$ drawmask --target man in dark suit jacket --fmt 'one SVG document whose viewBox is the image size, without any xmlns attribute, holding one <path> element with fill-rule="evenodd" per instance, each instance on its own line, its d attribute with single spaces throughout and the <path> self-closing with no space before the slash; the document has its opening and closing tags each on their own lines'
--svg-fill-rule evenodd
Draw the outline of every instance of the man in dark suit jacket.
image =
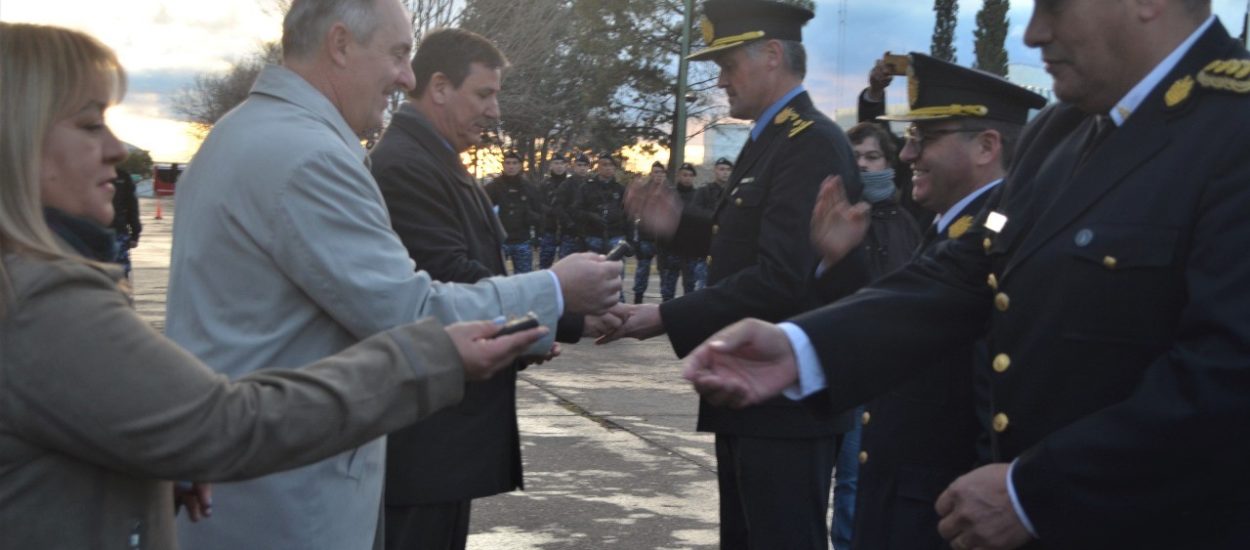
<svg viewBox="0 0 1250 550">
<path fill-rule="evenodd" d="M 708 48 L 692 55 L 690 59 L 713 59 L 721 67 L 720 86 L 727 91 L 732 117 L 757 120 L 749 142 L 744 146 L 729 180 L 727 192 L 712 218 L 707 288 L 658 305 L 639 305 L 617 336 L 644 338 L 667 332 L 677 355 L 682 357 L 715 331 L 746 317 L 779 320 L 820 305 L 811 283 L 818 255 L 806 238 L 812 207 L 823 178 L 840 173 L 858 199 L 860 179 L 844 132 L 815 108 L 801 84 L 805 73 L 801 28 L 813 15 L 809 10 L 782 3 L 745 0 L 713 0 L 706 3 L 704 33 Z M 814 412 L 786 399 L 776 399 L 757 407 L 739 412 L 701 402 L 697 429 L 716 433 L 722 548 L 828 548 L 826 521 L 836 436 L 852 426 L 850 416 L 827 409 Z M 666 188 L 662 193 L 630 198 L 634 211 L 647 210 L 660 235 L 672 233 L 671 250 L 682 255 L 687 232 L 698 234 L 709 227 L 692 216 L 681 217 L 680 205 Z M 862 257 L 853 257 L 835 265 L 844 295 L 866 282 L 868 276 Z"/>
<path fill-rule="evenodd" d="M 938 517 L 933 507 L 940 493 L 959 476 L 977 464 L 976 443 L 979 431 L 973 400 L 973 365 L 983 346 L 967 342 L 928 361 L 923 372 L 902 385 L 872 400 L 859 416 L 863 426 L 852 548 L 865 549 L 949 549 L 937 531 Z M 915 170 L 914 196 L 918 204 L 937 216 L 925 232 L 919 255 L 932 250 L 944 241 L 958 238 L 969 230 L 992 190 L 1000 184 L 1030 110 L 1045 106 L 1045 98 L 993 75 L 962 67 L 917 52 L 910 55 L 912 97 L 909 115 L 879 117 L 883 120 L 911 122 L 899 159 Z"/>
<path fill-rule="evenodd" d="M 499 114 L 496 97 L 506 59 L 489 41 L 475 34 L 454 28 L 427 34 L 412 62 L 417 84 L 371 154 L 372 171 L 385 198 L 396 231 L 418 267 L 440 281 L 470 283 L 505 272 L 501 249 L 504 231 L 488 197 L 460 163 L 459 153 L 480 140 L 481 130 L 490 127 Z M 509 369 L 486 382 L 467 384 L 463 402 L 389 436 L 385 495 L 386 545 L 387 549 L 464 549 L 468 531 L 471 499 L 523 488 L 515 399 L 516 369 Z M 559 321 L 557 340 L 574 341 L 588 328 L 594 335 L 620 323 L 612 316 L 590 319 L 585 328 L 581 318 L 566 316 Z"/>
<path fill-rule="evenodd" d="M 1046 110 L 1023 132 L 1019 157 L 973 227 L 882 282 L 834 306 L 797 318 L 794 325 L 814 349 L 797 362 L 784 328 L 748 322 L 721 333 L 688 364 L 687 375 L 711 398 L 741 404 L 756 401 L 793 382 L 799 367 L 808 390 L 828 384 L 825 396 L 844 405 L 881 392 L 916 372 L 924 359 L 955 344 L 986 336 L 992 360 L 980 369 L 991 381 L 991 463 L 956 480 L 938 500 L 939 529 L 955 548 L 1013 548 L 1033 541 L 1040 548 L 1246 548 L 1250 543 L 1250 443 L 1239 434 L 1250 415 L 1250 259 L 1244 248 L 1250 240 L 1250 157 L 1244 154 L 1250 144 L 1250 55 L 1211 15 L 1208 0 L 1161 0 L 1129 3 L 1087 2 L 1039 3 L 1024 37 L 1029 44 L 1042 48 L 1062 103 Z M 753 365 L 747 370 L 734 367 L 748 351 Z"/>
</svg>

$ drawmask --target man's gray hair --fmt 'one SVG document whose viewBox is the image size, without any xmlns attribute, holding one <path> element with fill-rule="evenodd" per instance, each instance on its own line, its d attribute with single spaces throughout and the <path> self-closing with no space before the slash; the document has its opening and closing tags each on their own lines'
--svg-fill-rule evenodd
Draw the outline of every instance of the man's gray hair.
<svg viewBox="0 0 1250 550">
<path fill-rule="evenodd" d="M 381 0 L 294 0 L 283 22 L 282 44 L 284 57 L 295 58 L 304 58 L 321 46 L 327 32 L 335 23 L 342 22 L 351 33 L 357 43 L 368 43 L 378 25 L 377 16 L 377 3 Z"/>
<path fill-rule="evenodd" d="M 782 45 L 783 61 L 788 70 L 801 79 L 805 78 L 806 70 L 806 52 L 802 43 L 798 41 L 776 39 Z M 746 45 L 747 53 L 753 57 L 759 54 L 768 42 L 768 40 L 758 40 Z"/>
</svg>

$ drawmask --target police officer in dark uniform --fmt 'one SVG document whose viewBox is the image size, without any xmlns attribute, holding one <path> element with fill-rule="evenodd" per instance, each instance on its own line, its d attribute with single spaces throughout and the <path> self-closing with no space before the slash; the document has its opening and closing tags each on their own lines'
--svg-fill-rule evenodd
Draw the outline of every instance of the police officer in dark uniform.
<svg viewBox="0 0 1250 550">
<path fill-rule="evenodd" d="M 756 121 L 710 222 L 683 213 L 673 194 L 630 198 L 631 209 L 672 214 L 656 216 L 658 234 L 676 229 L 670 241 L 676 253 L 682 253 L 687 233 L 711 232 L 707 288 L 663 303 L 636 306 L 618 336 L 645 338 L 667 332 L 675 352 L 682 358 L 713 333 L 745 317 L 779 320 L 820 305 L 810 283 L 819 258 L 807 238 L 812 209 L 824 177 L 840 173 L 853 199 L 859 199 L 859 179 L 849 143 L 841 129 L 815 107 L 801 84 L 806 70 L 801 27 L 815 15 L 809 10 L 785 3 L 755 0 L 712 0 L 705 3 L 703 29 L 706 48 L 691 55 L 692 60 L 714 60 L 720 67 L 719 87 L 726 89 L 732 117 Z M 701 401 L 697 430 L 716 433 L 722 549 L 828 549 L 826 521 L 837 435 L 852 427 L 851 417 L 815 403 L 809 408 L 782 397 L 745 410 L 732 410 Z M 847 258 L 831 268 L 843 283 L 842 295 L 849 293 L 867 281 L 866 266 L 861 255 Z"/>
<path fill-rule="evenodd" d="M 849 406 L 921 373 L 929 357 L 978 338 L 986 338 L 990 359 L 977 370 L 989 379 L 990 463 L 959 477 L 938 499 L 939 531 L 955 548 L 1156 549 L 1250 547 L 1250 445 L 1243 435 L 1250 408 L 1250 260 L 1244 249 L 1250 238 L 1250 155 L 1250 56 L 1241 42 L 1229 36 L 1205 0 L 1161 0 L 1149 2 L 1039 2 L 1025 33 L 1026 42 L 1043 50 L 1061 102 L 1041 112 L 1023 133 L 1010 171 L 969 229 L 874 285 L 833 306 L 798 317 L 790 327 L 748 321 L 715 336 L 719 343 L 699 351 L 686 374 L 715 401 L 746 405 L 769 396 L 799 378 L 802 393 L 822 387 L 837 406 Z M 752 386 L 743 384 L 741 367 L 750 369 Z"/>
<path fill-rule="evenodd" d="M 867 550 L 882 548 L 939 549 L 950 548 L 938 533 L 934 505 L 941 491 L 977 463 L 976 443 L 981 430 L 973 404 L 973 366 L 985 357 L 984 345 L 969 343 L 944 353 L 911 381 L 871 401 L 860 413 L 862 429 L 852 548 Z M 914 194 L 918 204 L 936 216 L 926 231 L 919 255 L 931 251 L 944 241 L 966 234 L 994 188 L 1000 184 L 1030 110 L 1045 106 L 1045 98 L 994 75 L 958 66 L 920 53 L 910 54 L 910 89 L 915 90 L 908 115 L 882 116 L 880 120 L 911 122 L 900 158 L 915 169 Z M 875 206 L 872 230 L 879 227 Z"/>
<path fill-rule="evenodd" d="M 694 255 L 688 250 L 683 254 L 678 254 L 666 245 L 660 251 L 660 263 L 661 301 L 667 301 L 675 298 L 678 279 L 682 280 L 683 294 L 691 294 L 699 288 L 697 274 L 698 266 L 705 258 L 705 253 Z M 674 191 L 678 200 L 682 205 L 683 209 L 693 207 L 698 191 L 694 183 L 698 172 L 691 163 L 684 163 L 679 169 Z"/>
<path fill-rule="evenodd" d="M 625 189 L 616 179 L 617 163 L 614 157 L 607 153 L 601 153 L 597 159 L 595 176 L 578 189 L 573 210 L 582 230 L 582 234 L 589 250 L 603 254 L 609 251 L 625 238 L 628 224 L 623 204 Z"/>
<path fill-rule="evenodd" d="M 136 186 L 130 174 L 121 168 L 117 168 L 114 181 L 115 193 L 112 200 L 114 208 L 114 218 L 112 224 L 116 245 L 116 251 L 115 262 L 122 265 L 125 275 L 129 276 L 131 272 L 130 250 L 138 246 L 139 241 L 142 230 L 142 226 L 136 192 Z"/>
<path fill-rule="evenodd" d="M 699 222 L 691 223 L 689 227 L 710 228 L 717 208 L 726 191 L 734 166 L 733 162 L 721 156 L 715 162 L 713 168 L 713 180 L 696 189 L 692 202 L 684 207 L 683 215 Z M 684 246 L 687 254 L 697 258 L 694 267 L 696 290 L 705 288 L 707 280 L 707 256 L 710 245 L 711 231 L 705 231 L 700 235 L 690 235 L 691 231 L 687 231 L 687 242 Z"/>
<path fill-rule="evenodd" d="M 641 304 L 648 286 L 653 260 L 658 259 L 661 275 L 665 268 L 664 259 L 657 246 L 655 237 L 645 224 L 643 218 L 649 214 L 641 212 L 632 217 L 628 238 L 634 249 L 634 256 L 636 263 L 633 292 L 633 304 Z M 644 187 L 638 192 L 646 192 L 646 188 L 653 186 L 667 186 L 667 169 L 663 163 L 656 161 L 652 164 L 647 180 L 637 181 L 631 185 Z"/>
<path fill-rule="evenodd" d="M 561 153 L 550 160 L 549 172 L 539 188 L 544 208 L 543 222 L 539 235 L 539 269 L 547 269 L 554 263 L 562 241 L 564 229 L 572 224 L 572 218 L 567 209 L 568 204 L 562 200 L 561 188 L 569 178 L 567 160 Z"/>
<path fill-rule="evenodd" d="M 590 159 L 586 154 L 579 152 L 573 157 L 572 166 L 572 172 L 564 181 L 558 191 L 558 197 L 557 201 L 566 214 L 561 220 L 561 228 L 560 257 L 588 250 L 584 241 L 584 235 L 575 208 L 579 190 L 590 178 Z"/>
<path fill-rule="evenodd" d="M 499 177 L 485 186 L 486 192 L 497 209 L 498 216 L 507 234 L 503 246 L 505 257 L 511 260 L 514 274 L 526 273 L 533 270 L 533 240 L 536 230 L 542 223 L 543 204 L 538 192 L 525 178 L 522 173 L 522 160 L 515 151 L 509 151 L 504 154 L 503 163 L 504 171 Z"/>
<path fill-rule="evenodd" d="M 578 188 L 573 208 L 574 214 L 578 221 L 587 250 L 605 254 L 625 240 L 629 224 L 624 206 L 625 188 L 615 179 L 618 166 L 616 159 L 608 153 L 601 153 L 597 159 L 595 176 Z M 623 288 L 619 300 L 625 302 Z M 620 275 L 623 280 L 625 272 L 623 267 Z"/>
</svg>

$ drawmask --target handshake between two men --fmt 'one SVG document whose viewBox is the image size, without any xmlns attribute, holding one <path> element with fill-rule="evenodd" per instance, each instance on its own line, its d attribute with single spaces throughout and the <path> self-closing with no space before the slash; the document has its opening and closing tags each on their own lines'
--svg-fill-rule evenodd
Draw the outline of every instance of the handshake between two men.
<svg viewBox="0 0 1250 550">
<path fill-rule="evenodd" d="M 598 338 L 617 330 L 628 317 L 628 312 L 618 300 L 622 285 L 620 275 L 622 264 L 595 253 L 580 253 L 566 256 L 549 268 L 559 282 L 565 317 L 582 317 L 580 337 Z M 519 358 L 530 364 L 546 362 L 561 355 L 560 344 L 554 343 L 546 355 L 524 355 L 531 347 L 549 333 L 548 327 L 540 326 L 498 336 L 502 325 L 489 320 L 451 324 L 446 328 L 465 364 L 466 378 L 471 381 L 486 380 Z"/>
<path fill-rule="evenodd" d="M 812 213 L 810 239 L 822 258 L 822 266 L 835 265 L 861 243 L 868 229 L 870 206 L 864 201 L 853 204 L 848 200 L 840 177 L 831 175 L 824 180 Z M 667 185 L 653 185 L 635 182 L 625 197 L 626 209 L 647 230 L 662 239 L 672 239 L 682 222 L 683 205 Z M 666 333 L 658 304 L 621 305 L 611 308 L 612 321 L 622 321 L 618 326 L 610 327 L 604 322 L 605 331 L 595 340 L 599 345 L 625 338 L 646 339 Z M 730 404 L 743 400 L 707 386 L 715 401 Z M 760 400 L 779 395 L 779 390 L 769 395 L 759 395 Z M 696 383 L 695 388 L 702 393 L 705 389 Z M 724 331 L 734 330 L 738 325 L 733 325 Z"/>
</svg>

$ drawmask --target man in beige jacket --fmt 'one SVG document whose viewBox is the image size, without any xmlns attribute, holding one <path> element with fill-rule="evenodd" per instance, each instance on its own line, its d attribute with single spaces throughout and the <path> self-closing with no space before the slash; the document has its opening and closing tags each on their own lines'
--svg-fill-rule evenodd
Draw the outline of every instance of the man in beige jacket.
<svg viewBox="0 0 1250 550">
<path fill-rule="evenodd" d="M 216 125 L 179 183 L 168 305 L 168 335 L 217 370 L 234 378 L 266 365 L 298 365 L 329 355 L 381 330 L 431 315 L 445 322 L 521 315 L 531 310 L 550 328 L 562 313 L 602 314 L 619 291 L 619 264 L 591 254 L 574 256 L 545 271 L 465 285 L 435 283 L 415 266 L 392 228 L 381 194 L 369 172 L 360 137 L 379 127 L 391 93 L 412 87 L 410 18 L 396 0 L 295 0 L 283 24 L 284 65 L 265 68 L 246 101 Z M 378 526 L 386 444 L 380 438 L 357 449 L 295 471 L 216 487 L 213 519 L 196 525 L 182 524 L 180 539 L 185 548 L 334 550 L 368 548 L 381 543 Z M 547 337 L 530 352 L 543 355 L 552 345 Z"/>
</svg>

